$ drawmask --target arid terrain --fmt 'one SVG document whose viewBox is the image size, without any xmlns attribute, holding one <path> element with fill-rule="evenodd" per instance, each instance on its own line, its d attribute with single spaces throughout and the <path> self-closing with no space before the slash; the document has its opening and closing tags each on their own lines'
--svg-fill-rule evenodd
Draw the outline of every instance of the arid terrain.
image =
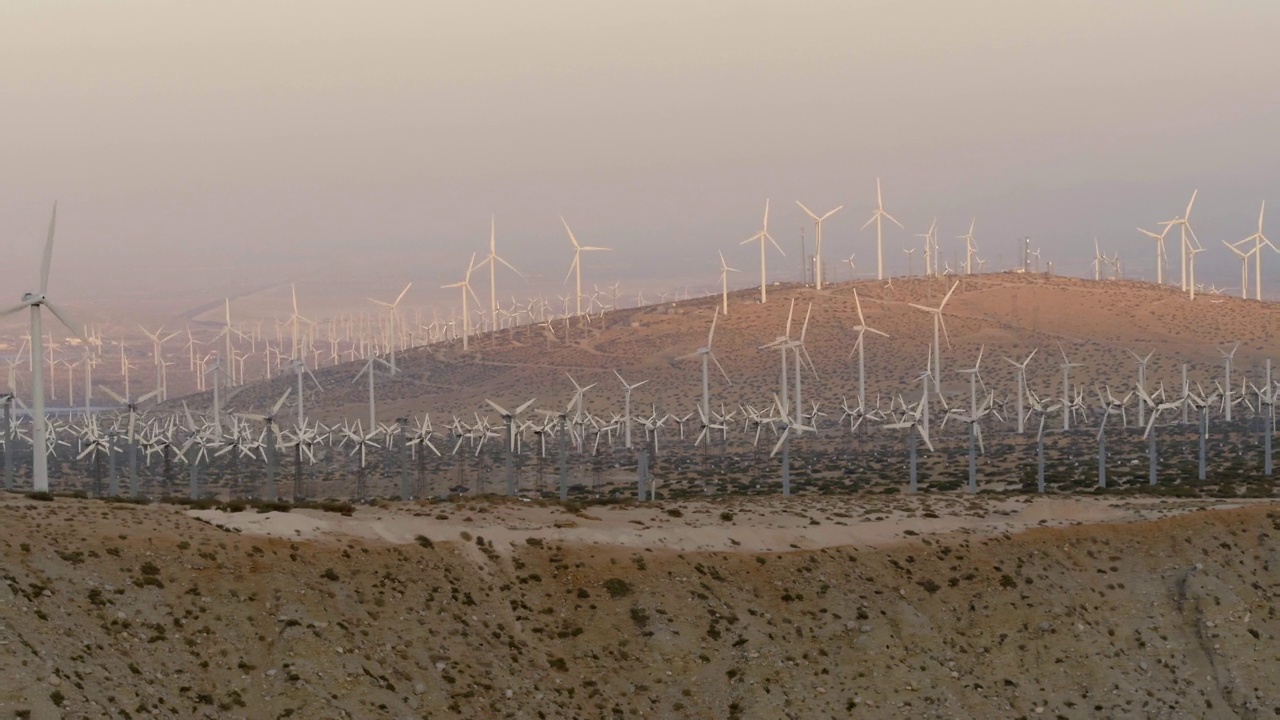
<svg viewBox="0 0 1280 720">
<path fill-rule="evenodd" d="M 1280 713 L 1277 673 L 1280 509 L 1271 502 L 1101 497 L 983 496 L 727 499 L 676 504 L 583 506 L 485 499 L 270 512 L 0 495 L 0 571 L 0 717 L 463 718 L 1154 717 L 1269 717 Z"/>
</svg>

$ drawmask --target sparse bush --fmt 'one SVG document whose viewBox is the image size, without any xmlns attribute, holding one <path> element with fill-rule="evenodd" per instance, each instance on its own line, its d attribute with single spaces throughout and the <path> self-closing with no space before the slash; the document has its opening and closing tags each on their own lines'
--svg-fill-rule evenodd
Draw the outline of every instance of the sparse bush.
<svg viewBox="0 0 1280 720">
<path fill-rule="evenodd" d="M 621 579 L 616 577 L 607 579 L 602 585 L 612 598 L 617 599 L 631 594 L 632 589 L 628 583 Z"/>
<path fill-rule="evenodd" d="M 332 581 L 339 581 L 339 576 L 336 571 L 332 568 L 327 568 L 321 575 L 322 578 Z"/>
</svg>

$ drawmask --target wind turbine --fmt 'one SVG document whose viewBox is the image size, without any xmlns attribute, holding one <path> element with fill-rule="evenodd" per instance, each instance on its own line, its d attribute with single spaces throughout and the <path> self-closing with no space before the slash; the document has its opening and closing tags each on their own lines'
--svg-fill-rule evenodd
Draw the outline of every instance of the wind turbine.
<svg viewBox="0 0 1280 720">
<path fill-rule="evenodd" d="M 1185 292 L 1188 288 L 1187 262 L 1190 247 L 1199 247 L 1199 242 L 1189 224 L 1189 216 L 1198 190 L 1194 190 L 1183 215 L 1172 220 L 1166 221 L 1159 224 L 1166 226 L 1166 231 L 1176 225 L 1180 227 L 1181 290 Z M 1188 233 L 1195 242 L 1194 246 L 1187 242 Z"/>
<path fill-rule="evenodd" d="M 1059 348 L 1063 358 L 1063 362 L 1060 367 L 1063 371 L 1063 398 L 1062 402 L 1063 416 L 1063 431 L 1069 431 L 1070 427 L 1070 419 L 1072 404 L 1072 400 L 1070 396 L 1069 374 L 1072 367 L 1080 367 L 1081 363 L 1073 363 L 1069 361 L 1060 343 Z"/>
<path fill-rule="evenodd" d="M 287 387 L 285 391 L 271 408 L 269 412 L 264 414 L 242 413 L 236 414 L 243 419 L 259 421 L 265 424 L 263 438 L 265 459 L 267 464 L 267 478 L 266 499 L 274 503 L 278 497 L 276 478 L 278 463 L 278 449 L 280 445 L 279 426 L 275 418 L 293 389 Z"/>
<path fill-rule="evenodd" d="M 1029 398 L 1033 411 L 1040 415 L 1039 426 L 1037 436 L 1037 484 L 1039 493 L 1044 494 L 1046 490 L 1045 474 L 1044 431 L 1048 414 L 1061 408 L 1065 414 L 1070 410 L 1061 404 L 1052 404 L 1046 405 L 1038 398 L 1031 394 Z"/>
<path fill-rule="evenodd" d="M 1107 386 L 1106 391 L 1106 397 L 1104 398 L 1101 391 L 1095 389 L 1103 412 L 1097 437 L 1098 447 L 1098 467 L 1099 487 L 1103 488 L 1107 487 L 1106 462 L 1106 452 L 1105 429 L 1108 418 L 1113 412 L 1121 412 L 1133 393 L 1128 394 L 1123 400 L 1116 399 Z"/>
<path fill-rule="evenodd" d="M 648 382 L 646 379 L 630 385 L 615 368 L 614 372 L 622 384 L 625 390 L 624 401 L 624 447 L 629 450 L 632 449 L 632 436 L 631 395 L 633 390 Z"/>
<path fill-rule="evenodd" d="M 137 436 L 136 429 L 138 410 L 140 404 L 160 395 L 160 387 L 134 400 L 127 399 L 106 387 L 98 388 L 125 407 L 128 413 L 128 427 L 126 436 L 127 448 L 127 460 L 130 484 L 130 496 L 135 497 L 140 497 L 140 488 L 137 475 Z"/>
<path fill-rule="evenodd" d="M 167 399 L 166 385 L 163 375 L 162 347 L 164 343 L 178 336 L 180 331 L 162 337 L 163 327 L 157 329 L 154 333 L 139 324 L 139 327 L 153 343 L 153 362 L 156 374 L 156 387 L 161 401 Z"/>
<path fill-rule="evenodd" d="M 464 352 L 469 349 L 468 340 L 471 333 L 470 314 L 468 307 L 468 294 L 479 306 L 479 301 L 469 283 L 471 275 L 475 267 L 475 254 L 474 252 L 463 280 L 457 283 L 443 285 L 441 289 L 454 288 L 461 288 L 462 296 L 462 320 L 463 324 L 462 339 Z"/>
<path fill-rule="evenodd" d="M 1156 246 L 1157 284 L 1164 285 L 1163 270 L 1166 260 L 1165 248 L 1164 244 L 1167 233 L 1172 226 L 1166 225 L 1164 231 L 1159 234 L 1141 228 L 1137 228 L 1139 232 L 1155 240 Z"/>
<path fill-rule="evenodd" d="M 945 336 L 950 347 L 949 337 L 946 332 L 945 322 L 942 316 L 942 311 L 959 283 L 955 281 L 936 309 L 913 303 L 907 303 L 911 307 L 933 314 L 933 333 L 934 337 L 933 346 L 933 377 L 935 392 L 940 393 L 941 357 L 940 342 L 940 332 Z"/>
<path fill-rule="evenodd" d="M 57 203 L 53 207 L 41 263 L 39 293 L 25 293 L 20 304 L 0 312 L 0 318 L 30 308 L 30 333 L 32 346 L 32 357 L 39 359 L 32 363 L 33 417 L 33 434 L 32 438 L 33 456 L 33 492 L 48 492 L 49 488 L 46 448 L 47 444 L 47 422 L 44 411 L 44 397 L 42 360 L 43 356 L 43 338 L 41 308 L 46 308 L 69 330 L 83 341 L 83 335 L 69 323 L 66 316 L 46 297 L 55 233 Z"/>
<path fill-rule="evenodd" d="M 581 302 L 582 297 L 581 280 L 581 263 L 580 258 L 582 252 L 597 251 L 607 251 L 612 248 L 588 246 L 581 246 L 576 239 L 566 220 L 561 215 L 561 220 L 565 227 L 575 251 L 573 260 L 565 279 L 566 283 L 570 276 L 576 274 L 576 315 L 582 315 Z"/>
<path fill-rule="evenodd" d="M 967 233 L 956 238 L 965 240 L 965 253 L 966 257 L 965 264 L 965 275 L 973 275 L 973 261 L 978 249 L 974 243 L 974 230 L 976 223 L 976 217 L 971 219 L 971 225 Z"/>
<path fill-rule="evenodd" d="M 1102 265 L 1106 260 L 1106 258 L 1100 251 L 1097 239 L 1095 237 L 1095 255 L 1091 264 L 1094 272 L 1094 281 L 1096 282 L 1101 280 L 1101 275 Z M 1038 251 L 1036 251 L 1037 258 L 1038 260 Z"/>
<path fill-rule="evenodd" d="M 877 178 L 877 207 L 872 216 L 862 227 L 863 230 L 874 222 L 876 226 L 877 242 L 877 280 L 884 280 L 883 263 L 882 220 L 886 218 L 902 228 L 902 224 L 884 210 L 880 178 Z"/>
<path fill-rule="evenodd" d="M 858 406 L 865 414 L 865 333 L 870 332 L 888 338 L 888 334 L 879 330 L 869 327 L 866 323 L 860 303 L 856 288 L 854 290 L 855 305 L 858 317 L 858 324 L 853 328 L 857 333 L 854 350 L 858 353 Z"/>
<path fill-rule="evenodd" d="M 758 240 L 760 244 L 761 262 L 761 304 L 765 303 L 767 299 L 766 258 L 766 242 L 771 243 L 785 258 L 785 253 L 768 232 L 768 221 L 769 201 L 766 199 L 762 231 L 746 240 L 742 241 L 739 245 L 744 245 Z"/>
<path fill-rule="evenodd" d="M 1222 389 L 1224 410 L 1224 420 L 1229 423 L 1232 421 L 1232 396 L 1231 373 L 1234 356 L 1239 346 L 1238 343 L 1228 352 L 1219 348 L 1220 353 L 1224 359 L 1224 384 Z"/>
<path fill-rule="evenodd" d="M 728 315 L 728 304 L 727 300 L 728 296 L 727 275 L 730 272 L 739 272 L 739 270 L 727 266 L 722 252 L 719 252 L 721 266 L 722 300 L 722 310 L 723 314 Z"/>
<path fill-rule="evenodd" d="M 1024 432 L 1024 399 L 1027 395 L 1028 390 L 1026 380 L 1026 369 L 1027 365 L 1039 349 L 1036 348 L 1020 363 L 1006 357 L 1004 359 L 1016 368 L 1017 402 L 1016 408 L 1017 412 L 1017 434 L 1022 435 Z"/>
<path fill-rule="evenodd" d="M 376 415 L 375 386 L 374 377 L 376 368 L 375 364 L 380 364 L 390 370 L 390 364 L 375 355 L 371 355 L 366 363 L 353 379 L 353 383 L 359 380 L 362 375 L 367 375 L 368 389 L 369 431 L 372 435 L 377 428 Z"/>
<path fill-rule="evenodd" d="M 1157 484 L 1158 464 L 1158 447 L 1156 434 L 1153 430 L 1159 414 L 1164 411 L 1175 410 L 1182 406 L 1184 401 L 1177 401 L 1156 403 L 1154 398 L 1150 395 L 1140 386 L 1138 390 L 1141 399 L 1140 408 L 1145 404 L 1151 406 L 1151 413 L 1149 419 L 1146 423 L 1142 438 L 1148 441 L 1149 484 L 1153 486 Z M 1161 392 L 1158 396 L 1163 397 Z"/>
<path fill-rule="evenodd" d="M 1135 351 L 1129 350 L 1130 354 L 1134 357 L 1137 362 L 1138 370 L 1138 382 L 1137 386 L 1140 397 L 1149 399 L 1146 389 L 1146 368 L 1149 361 L 1154 354 L 1154 350 L 1150 351 L 1145 357 L 1137 354 Z M 1139 402 L 1139 412 L 1138 423 L 1141 427 L 1146 425 L 1145 412 L 1145 405 Z"/>
<path fill-rule="evenodd" d="M 709 419 L 711 410 L 709 404 L 709 374 L 708 361 L 713 362 L 720 371 L 728 384 L 732 384 L 724 369 L 715 356 L 711 348 L 718 316 L 718 310 L 713 316 L 713 321 L 710 327 L 706 345 L 689 354 L 676 359 L 690 359 L 697 358 L 701 359 L 702 383 L 702 404 L 700 409 L 704 418 Z"/>
<path fill-rule="evenodd" d="M 804 204 L 797 201 L 797 205 L 814 220 L 816 229 L 815 232 L 815 288 L 821 291 L 823 278 L 822 265 L 822 223 L 828 218 L 843 208 L 843 204 L 823 215 L 819 216 L 807 208 Z"/>
<path fill-rule="evenodd" d="M 922 394 L 920 402 L 911 408 L 906 410 L 901 420 L 897 422 L 880 425 L 884 429 L 908 429 L 909 471 L 909 492 L 914 493 L 918 490 L 917 431 L 929 450 L 934 451 L 929 438 L 928 423 L 928 400 L 929 386 L 931 372 L 927 369 L 918 378 L 922 383 Z"/>
<path fill-rule="evenodd" d="M 508 496 L 516 495 L 515 478 L 512 456 L 515 442 L 515 432 L 514 425 L 516 418 L 527 410 L 536 400 L 531 399 L 520 405 L 513 411 L 508 411 L 490 399 L 486 399 L 486 403 L 495 409 L 503 419 L 506 431 L 505 446 L 506 483 Z"/>
<path fill-rule="evenodd" d="M 790 442 L 793 429 L 797 434 L 801 431 L 817 431 L 813 428 L 803 425 L 799 419 L 794 419 L 790 417 L 784 403 L 774 394 L 775 405 L 784 428 L 769 457 L 775 456 L 781 449 L 783 453 L 782 464 L 782 474 L 783 496 L 791 496 L 790 469 Z"/>
<path fill-rule="evenodd" d="M 1255 278 L 1255 300 L 1262 300 L 1261 293 L 1261 251 L 1264 246 L 1270 247 L 1273 251 L 1280 252 L 1280 248 L 1276 247 L 1263 233 L 1263 224 L 1265 208 L 1265 200 L 1260 209 L 1258 224 L 1258 229 L 1256 233 L 1235 244 L 1237 246 L 1242 245 L 1250 240 L 1254 241 L 1254 249 L 1249 253 L 1254 255 Z"/>
<path fill-rule="evenodd" d="M 482 260 L 480 266 L 488 264 L 490 272 L 490 301 L 491 319 L 490 328 L 495 332 L 498 328 L 498 307 L 496 299 L 496 264 L 500 262 L 522 278 L 523 274 L 506 260 L 496 253 L 496 218 L 491 216 L 490 254 Z"/>
<path fill-rule="evenodd" d="M 1224 240 L 1223 243 L 1230 251 L 1239 257 L 1242 263 L 1242 278 L 1241 295 L 1242 299 L 1248 299 L 1248 266 L 1249 258 L 1255 251 L 1246 252 L 1231 244 Z"/>
<path fill-rule="evenodd" d="M 392 375 L 396 374 L 396 348 L 400 341 L 399 333 L 398 306 L 411 287 L 413 282 L 409 282 L 393 302 L 389 303 L 371 298 L 367 298 L 376 304 L 388 309 L 390 316 L 390 326 L 389 330 L 390 340 L 388 344 L 389 354 L 389 368 Z"/>
</svg>

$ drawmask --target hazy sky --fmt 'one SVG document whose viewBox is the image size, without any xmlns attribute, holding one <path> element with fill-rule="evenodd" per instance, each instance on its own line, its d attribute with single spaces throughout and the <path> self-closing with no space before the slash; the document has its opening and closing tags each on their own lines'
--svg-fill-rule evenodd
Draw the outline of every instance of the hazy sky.
<svg viewBox="0 0 1280 720">
<path fill-rule="evenodd" d="M 1239 266 L 1220 244 L 1252 233 L 1261 199 L 1274 200 L 1273 236 L 1280 242 L 1280 48 L 1280 4 L 1270 0 L 1219 2 L 1014 1 L 810 2 L 701 1 L 480 3 L 272 1 L 6 0 L 0 8 L 0 292 L 15 300 L 34 283 L 49 207 L 61 203 L 53 292 L 77 302 L 130 298 L 191 287 L 199 299 L 292 278 L 313 295 L 326 290 L 392 296 L 409 279 L 417 282 L 414 301 L 425 302 L 438 284 L 461 278 L 469 253 L 486 249 L 490 213 L 496 214 L 499 250 L 543 288 L 559 287 L 572 255 L 557 214 L 566 215 L 582 242 L 617 248 L 588 258 L 586 278 L 635 288 L 665 276 L 716 282 L 720 248 L 746 284 L 758 276 L 758 251 L 737 244 L 758 230 L 765 198 L 772 199 L 771 229 L 789 255 L 775 260 L 779 277 L 796 275 L 801 200 L 815 209 L 846 205 L 825 227 L 828 263 L 856 252 L 861 270 L 874 271 L 874 234 L 858 230 L 873 209 L 875 177 L 883 177 L 887 208 L 908 227 L 887 235 L 888 268 L 905 271 L 904 248 L 938 216 L 947 258 L 973 215 L 988 268 L 1013 261 L 1016 238 L 1029 234 L 1063 272 L 1086 274 L 1095 234 L 1107 252 L 1121 251 L 1132 274 L 1153 275 L 1152 246 L 1134 231 L 1179 214 L 1194 187 L 1201 191 L 1191 220 L 1206 247 L 1200 277 L 1238 284 Z M 1275 270 L 1267 287 L 1280 288 L 1280 254 L 1265 259 Z"/>
</svg>

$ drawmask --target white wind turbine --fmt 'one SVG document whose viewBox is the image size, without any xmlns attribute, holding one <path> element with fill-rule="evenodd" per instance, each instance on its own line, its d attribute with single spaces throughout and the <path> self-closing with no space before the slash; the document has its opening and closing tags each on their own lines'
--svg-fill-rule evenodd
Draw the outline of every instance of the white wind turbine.
<svg viewBox="0 0 1280 720">
<path fill-rule="evenodd" d="M 314 322 L 299 314 L 297 300 L 295 284 L 291 283 L 292 314 L 288 322 L 291 327 L 291 335 L 292 349 L 291 358 L 300 358 L 303 351 L 301 324 L 306 323 L 310 326 L 314 326 Z"/>
<path fill-rule="evenodd" d="M 1166 227 L 1166 231 L 1176 225 L 1180 227 L 1181 290 L 1185 292 L 1188 288 L 1188 258 L 1191 248 L 1196 248 L 1200 246 L 1199 242 L 1189 224 L 1189 216 L 1198 191 L 1194 189 L 1183 216 L 1159 223 Z M 1188 234 L 1194 242 L 1194 246 L 1187 241 Z"/>
<path fill-rule="evenodd" d="M 504 450 L 507 492 L 507 496 L 515 496 L 517 491 L 513 463 L 513 453 L 515 446 L 515 422 L 518 417 L 532 406 L 536 399 L 531 399 L 520 405 L 513 411 L 508 411 L 489 398 L 485 402 L 495 409 L 503 419 L 505 432 Z"/>
<path fill-rule="evenodd" d="M 725 371 L 713 353 L 711 348 L 718 316 L 718 309 L 714 316 L 708 335 L 707 344 L 694 352 L 676 359 L 690 359 L 697 358 L 701 359 L 702 385 L 702 402 L 700 409 L 703 417 L 709 420 L 711 411 L 709 404 L 709 371 L 708 362 L 714 362 L 728 384 L 732 384 Z"/>
<path fill-rule="evenodd" d="M 741 242 L 741 246 L 758 240 L 760 244 L 761 264 L 761 305 L 767 301 L 766 243 L 771 243 L 785 258 L 785 253 L 768 232 L 769 202 L 766 198 L 766 203 L 763 221 L 763 226 L 761 232 Z"/>
<path fill-rule="evenodd" d="M 479 301 L 469 283 L 471 275 L 475 267 L 475 253 L 473 253 L 463 280 L 457 283 L 443 285 L 441 289 L 454 288 L 461 288 L 462 296 L 462 322 L 463 326 L 462 335 L 463 350 L 467 351 L 469 347 L 468 340 L 471 333 L 470 314 L 468 307 L 468 294 L 479 306 Z"/>
<path fill-rule="evenodd" d="M 481 261 L 480 265 L 489 264 L 490 284 L 490 308 L 491 316 L 490 329 L 495 332 L 498 328 L 498 307 L 496 299 L 496 264 L 500 262 L 522 278 L 523 274 L 506 260 L 496 254 L 496 218 L 491 216 L 490 250 L 488 255 Z"/>
<path fill-rule="evenodd" d="M 1006 357 L 1004 359 L 1016 368 L 1017 402 L 1016 406 L 1017 414 L 1017 434 L 1023 435 L 1025 419 L 1024 412 L 1024 400 L 1027 396 L 1028 390 L 1026 379 L 1026 367 L 1039 349 L 1035 348 L 1021 363 Z"/>
<path fill-rule="evenodd" d="M 648 382 L 646 379 L 630 385 L 615 368 L 614 372 L 622 384 L 625 390 L 624 401 L 624 446 L 627 450 L 632 449 L 632 415 L 630 410 L 631 406 L 631 396 L 633 390 Z"/>
<path fill-rule="evenodd" d="M 722 252 L 719 252 L 721 266 L 722 302 L 722 310 L 723 314 L 728 315 L 728 304 L 727 300 L 728 296 L 727 275 L 730 272 L 739 272 L 739 270 L 727 266 Z"/>
<path fill-rule="evenodd" d="M 1063 423 L 1063 431 L 1069 431 L 1070 427 L 1070 420 L 1072 405 L 1072 400 L 1070 396 L 1070 390 L 1069 375 L 1071 368 L 1080 367 L 1081 363 L 1074 363 L 1070 362 L 1061 344 L 1058 346 L 1063 358 L 1063 362 L 1060 367 L 1063 369 L 1063 397 L 1062 401 Z"/>
<path fill-rule="evenodd" d="M 784 428 L 769 457 L 775 456 L 781 449 L 783 453 L 782 464 L 782 488 L 784 496 L 791 496 L 790 457 L 790 442 L 793 430 L 798 434 L 802 431 L 816 432 L 815 428 L 802 425 L 802 418 L 793 418 L 789 415 L 784 403 L 775 395 L 775 407 L 778 412 L 779 418 Z"/>
<path fill-rule="evenodd" d="M 1159 234 L 1141 228 L 1137 228 L 1139 232 L 1156 241 L 1156 256 L 1157 278 L 1157 284 L 1164 285 L 1163 273 L 1163 269 L 1166 262 L 1165 248 L 1164 244 L 1167 233 L 1172 226 L 1166 225 L 1164 231 Z"/>
<path fill-rule="evenodd" d="M 852 328 L 858 333 L 854 349 L 858 354 L 858 406 L 862 412 L 866 413 L 865 394 L 865 333 L 870 332 L 888 338 L 888 334 L 879 330 L 869 327 L 866 323 L 860 303 L 856 288 L 854 292 L 855 302 L 858 318 L 858 324 Z"/>
<path fill-rule="evenodd" d="M 1257 232 L 1235 244 L 1239 246 L 1253 240 L 1254 248 L 1249 252 L 1254 256 L 1255 278 L 1255 300 L 1262 300 L 1261 293 L 1262 280 L 1261 275 L 1261 251 L 1264 246 L 1270 247 L 1273 251 L 1280 252 L 1280 248 L 1276 247 L 1263 233 L 1263 224 L 1265 208 L 1265 200 L 1260 209 Z"/>
<path fill-rule="evenodd" d="M 607 251 L 612 248 L 588 246 L 580 246 L 566 220 L 561 215 L 561 220 L 565 227 L 574 248 L 574 257 L 565 279 L 566 283 L 569 277 L 576 274 L 576 315 L 582 315 L 581 302 L 582 298 L 581 267 L 581 253 L 592 251 Z"/>
<path fill-rule="evenodd" d="M 138 326 L 153 343 L 153 362 L 156 374 L 156 388 L 159 393 L 159 401 L 167 400 L 167 389 L 164 374 L 164 363 L 162 359 L 162 347 L 164 343 L 182 334 L 178 331 L 162 337 L 163 327 L 159 328 L 153 333 L 149 331 L 144 327 L 140 325 Z"/>
<path fill-rule="evenodd" d="M 880 179 L 877 177 L 877 207 L 872 216 L 862 227 L 863 230 L 874 222 L 876 226 L 877 238 L 877 280 L 884 280 L 883 263 L 882 220 L 886 218 L 902 228 L 902 224 L 884 210 Z"/>
<path fill-rule="evenodd" d="M 977 252 L 977 248 L 974 242 L 974 231 L 976 223 L 976 217 L 971 219 L 971 225 L 967 233 L 956 238 L 965 240 L 965 275 L 974 275 L 973 264 Z"/>
<path fill-rule="evenodd" d="M 823 215 L 819 216 L 807 208 L 804 204 L 797 201 L 797 205 L 815 221 L 815 288 L 821 291 L 823 274 L 822 269 L 822 223 L 828 218 L 843 208 L 843 204 Z"/>
<path fill-rule="evenodd" d="M 934 335 L 933 348 L 933 357 L 932 370 L 935 392 L 940 392 L 941 361 L 940 334 L 945 335 L 950 348 L 949 336 L 946 332 L 945 322 L 942 316 L 942 312 L 946 304 L 959 283 L 955 281 L 936 309 L 913 303 L 907 303 L 912 307 L 932 314 Z"/>
<path fill-rule="evenodd" d="M 1231 244 L 1224 240 L 1223 243 L 1230 251 L 1239 257 L 1242 263 L 1242 278 L 1241 295 L 1242 299 L 1248 299 L 1248 267 L 1249 259 L 1253 251 L 1246 252 Z"/>
<path fill-rule="evenodd" d="M 388 344 L 390 373 L 394 375 L 397 371 L 396 366 L 396 348 L 400 341 L 399 332 L 398 306 L 412 286 L 412 282 L 409 282 L 393 302 L 389 303 L 371 298 L 367 298 L 374 303 L 388 309 L 390 316 L 390 340 Z"/>
<path fill-rule="evenodd" d="M 1095 255 L 1092 262 L 1092 266 L 1094 274 L 1094 281 L 1101 281 L 1102 264 L 1106 261 L 1106 257 L 1102 254 L 1101 254 L 1097 239 L 1095 237 Z M 1037 259 L 1039 251 L 1036 251 Z"/>
<path fill-rule="evenodd" d="M 377 430 L 376 414 L 375 383 L 376 364 L 380 364 L 390 370 L 390 364 L 375 355 L 371 355 L 366 363 L 353 379 L 353 383 L 358 381 L 362 375 L 367 375 L 368 391 L 369 431 L 371 435 Z"/>
<path fill-rule="evenodd" d="M 43 359 L 43 338 L 41 308 L 46 308 L 69 330 L 83 341 L 83 337 L 79 331 L 72 327 L 67 318 L 46 296 L 52 255 L 56 221 L 56 202 L 52 212 L 41 263 L 39 293 L 25 293 L 20 304 L 0 312 L 0 318 L 30 308 L 30 334 L 32 345 L 32 357 Z M 33 419 L 33 433 L 32 438 L 33 456 L 32 476 L 34 492 L 49 492 L 47 458 L 47 423 L 44 412 L 43 363 L 38 360 L 32 363 Z M 6 457 L 10 454 L 6 446 Z"/>
<path fill-rule="evenodd" d="M 924 242 L 924 246 L 923 257 L 925 266 L 924 277 L 930 277 L 935 274 L 936 258 L 936 254 L 935 249 L 936 241 L 935 237 L 937 222 L 935 217 L 926 233 L 920 234 L 916 234 L 916 236 L 922 238 Z"/>
</svg>

